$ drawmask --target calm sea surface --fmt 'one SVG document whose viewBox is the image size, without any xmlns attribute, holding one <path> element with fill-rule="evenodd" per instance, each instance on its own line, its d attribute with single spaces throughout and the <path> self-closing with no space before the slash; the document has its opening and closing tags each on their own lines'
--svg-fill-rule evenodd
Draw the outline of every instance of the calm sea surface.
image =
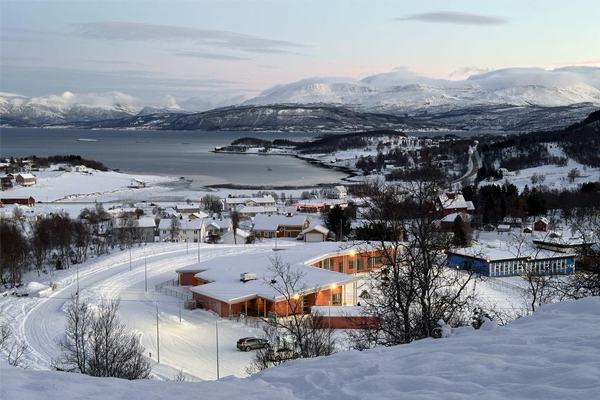
<svg viewBox="0 0 600 400">
<path fill-rule="evenodd" d="M 232 183 L 233 184 L 263 186 L 306 185 L 338 182 L 346 175 L 340 172 L 316 166 L 290 156 L 272 156 L 216 154 L 210 152 L 216 146 L 228 145 L 235 139 L 248 136 L 271 140 L 279 138 L 287 138 L 299 141 L 311 138 L 316 134 L 304 133 L 211 132 L 156 131 L 76 130 L 14 128 L 2 128 L 0 132 L 0 157 L 36 155 L 41 156 L 74 154 L 99 161 L 111 168 L 129 173 L 163 175 L 191 178 L 198 184 L 203 185 Z M 81 138 L 96 139 L 99 142 L 89 142 L 77 141 Z"/>
</svg>

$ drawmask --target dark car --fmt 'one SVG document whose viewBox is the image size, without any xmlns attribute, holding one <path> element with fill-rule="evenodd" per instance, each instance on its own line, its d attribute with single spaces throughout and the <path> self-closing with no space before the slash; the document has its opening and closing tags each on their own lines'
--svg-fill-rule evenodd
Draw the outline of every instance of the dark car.
<svg viewBox="0 0 600 400">
<path fill-rule="evenodd" d="M 273 362 L 277 362 L 284 361 L 299 358 L 299 354 L 295 351 L 290 349 L 285 348 L 281 348 L 276 350 L 270 349 L 267 354 L 267 360 Z"/>
<path fill-rule="evenodd" d="M 270 347 L 269 342 L 265 339 L 253 337 L 245 337 L 247 338 L 242 338 L 237 341 L 237 348 L 243 351 L 249 351 L 255 349 L 265 348 L 265 349 Z"/>
</svg>

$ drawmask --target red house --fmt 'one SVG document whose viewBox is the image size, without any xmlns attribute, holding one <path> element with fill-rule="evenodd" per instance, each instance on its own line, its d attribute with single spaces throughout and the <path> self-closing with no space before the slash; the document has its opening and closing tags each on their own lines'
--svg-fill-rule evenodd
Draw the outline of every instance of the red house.
<svg viewBox="0 0 600 400">
<path fill-rule="evenodd" d="M 534 231 L 543 232 L 547 232 L 549 228 L 549 222 L 547 218 L 541 217 L 541 218 L 534 222 Z"/>
<path fill-rule="evenodd" d="M 23 205 L 31 207 L 35 206 L 35 199 L 31 196 L 27 198 L 4 198 L 0 199 L 0 200 L 4 205 L 15 204 Z"/>
<path fill-rule="evenodd" d="M 474 214 L 475 210 L 474 205 L 472 201 L 466 201 L 461 193 L 448 192 L 439 195 L 436 200 L 435 207 L 438 218 L 442 218 L 450 214 L 455 213 L 459 213 Z"/>
</svg>

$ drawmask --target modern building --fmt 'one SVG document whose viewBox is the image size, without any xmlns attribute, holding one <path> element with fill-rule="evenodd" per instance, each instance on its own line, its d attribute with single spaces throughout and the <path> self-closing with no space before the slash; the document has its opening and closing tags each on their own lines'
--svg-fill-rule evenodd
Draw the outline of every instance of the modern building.
<svg viewBox="0 0 600 400">
<path fill-rule="evenodd" d="M 181 220 L 175 218 L 175 229 L 173 229 L 173 219 L 161 219 L 158 228 L 159 237 L 161 242 L 166 242 L 170 241 L 175 242 L 186 242 L 197 243 L 198 241 L 203 242 L 206 236 L 206 226 L 204 220 L 200 219 L 187 220 L 189 219 Z"/>
<path fill-rule="evenodd" d="M 299 245 L 279 251 L 267 249 L 263 252 L 209 260 L 178 269 L 179 281 L 180 285 L 190 285 L 194 299 L 201 301 L 204 308 L 213 311 L 222 317 L 243 313 L 248 315 L 267 316 L 271 313 L 282 316 L 295 312 L 309 312 L 313 306 L 355 306 L 359 300 L 358 293 L 357 260 L 362 260 L 361 265 L 367 260 L 374 260 L 366 263 L 377 267 L 381 267 L 381 257 L 371 257 L 377 250 L 365 251 L 363 246 L 340 249 L 339 243 L 327 242 L 307 245 Z M 283 294 L 262 278 L 272 275 L 271 266 L 275 257 L 289 265 L 293 274 L 299 273 L 303 276 L 293 289 L 294 293 Z"/>
<path fill-rule="evenodd" d="M 575 270 L 575 253 L 561 253 L 532 247 L 525 245 L 519 246 L 505 242 L 496 241 L 486 245 L 480 244 L 465 248 L 447 251 L 447 264 L 449 268 L 471 269 L 477 273 L 491 277 L 498 277 L 524 274 L 530 271 L 540 274 L 550 273 L 555 274 L 572 274 Z"/>
</svg>

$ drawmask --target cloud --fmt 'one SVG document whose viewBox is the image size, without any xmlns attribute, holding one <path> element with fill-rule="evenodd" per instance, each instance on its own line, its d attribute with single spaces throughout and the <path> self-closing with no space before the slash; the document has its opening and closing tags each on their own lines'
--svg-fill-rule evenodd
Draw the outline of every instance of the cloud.
<svg viewBox="0 0 600 400">
<path fill-rule="evenodd" d="M 360 82 L 367 85 L 380 88 L 384 88 L 414 84 L 440 85 L 444 85 L 448 83 L 448 80 L 436 79 L 427 77 L 416 74 L 406 67 L 401 66 L 394 68 L 393 72 L 375 74 L 363 78 Z"/>
<path fill-rule="evenodd" d="M 214 94 L 210 95 L 205 95 L 191 98 L 181 102 L 181 107 L 184 109 L 198 111 L 205 111 L 217 108 L 239 104 L 248 99 L 248 96 L 243 94 L 234 94 L 230 95 L 224 94 Z"/>
<path fill-rule="evenodd" d="M 492 70 L 488 68 L 468 67 L 463 67 L 449 74 L 448 78 L 453 81 L 464 80 L 470 77 L 470 76 L 488 72 Z"/>
<path fill-rule="evenodd" d="M 509 21 L 505 18 L 497 16 L 489 16 L 470 13 L 451 11 L 440 11 L 438 12 L 434 12 L 413 14 L 403 17 L 394 18 L 395 21 L 412 21 L 434 23 L 486 26 L 499 25 L 505 24 Z"/>
<path fill-rule="evenodd" d="M 234 49 L 245 52 L 274 54 L 283 53 L 291 53 L 293 49 L 305 48 L 309 46 L 288 41 L 271 39 L 253 35 L 242 34 L 230 31 L 212 30 L 186 27 L 129 22 L 108 21 L 104 22 L 80 23 L 73 25 L 75 35 L 88 39 L 119 41 L 147 41 L 180 42 L 184 41 L 202 45 Z"/>
<path fill-rule="evenodd" d="M 483 87 L 489 89 L 499 89 L 520 86 L 536 85 L 550 87 L 561 87 L 581 85 L 588 85 L 600 90 L 600 67 L 594 67 L 572 66 L 549 70 L 538 68 L 509 68 L 496 70 L 471 76 L 464 82 L 478 83 Z"/>
<path fill-rule="evenodd" d="M 196 51 L 175 51 L 170 54 L 175 56 L 184 57 L 188 57 L 206 59 L 214 60 L 235 61 L 241 61 L 248 60 L 249 58 L 231 55 L 225 54 L 210 53 L 206 52 Z"/>
<path fill-rule="evenodd" d="M 172 109 L 179 109 L 180 107 L 177 103 L 176 99 L 171 95 L 166 95 L 161 105 L 163 107 L 164 107 Z"/>
</svg>

